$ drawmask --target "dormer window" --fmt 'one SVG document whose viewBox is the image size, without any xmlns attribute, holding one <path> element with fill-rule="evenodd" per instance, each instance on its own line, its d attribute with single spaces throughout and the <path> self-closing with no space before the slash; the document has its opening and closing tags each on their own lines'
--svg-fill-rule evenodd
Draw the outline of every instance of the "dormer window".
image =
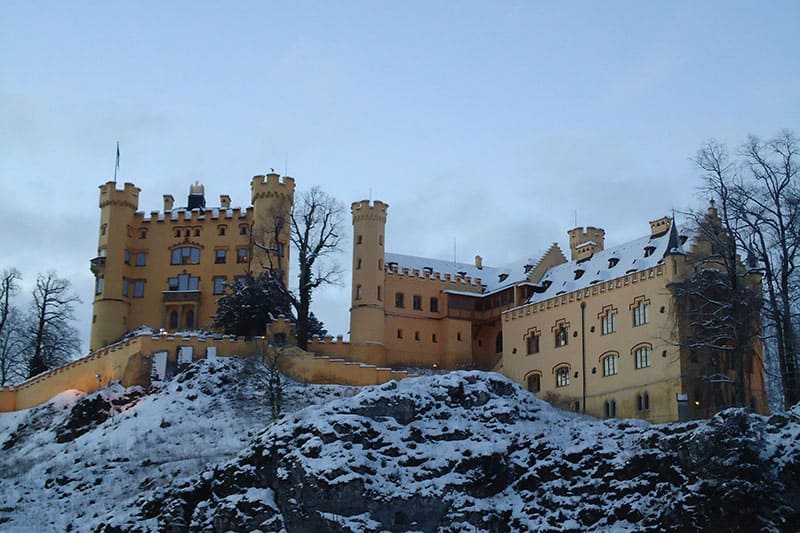
<svg viewBox="0 0 800 533">
<path fill-rule="evenodd" d="M 644 248 L 644 257 L 648 257 L 653 254 L 653 253 L 655 250 L 655 246 L 649 245 Z"/>
<path fill-rule="evenodd" d="M 585 271 L 582 269 L 576 269 L 574 272 L 574 279 L 577 280 L 581 278 Z"/>
<path fill-rule="evenodd" d="M 503 273 L 499 275 L 499 282 L 503 282 L 504 281 L 508 278 L 508 274 L 507 273 Z"/>
<path fill-rule="evenodd" d="M 429 276 L 433 274 L 433 270 L 432 267 L 427 267 L 427 266 L 423 268 L 423 275 L 429 275 Z"/>
<path fill-rule="evenodd" d="M 530 272 L 532 270 L 533 266 L 534 265 L 529 264 L 525 264 L 527 265 L 524 265 L 524 271 L 526 274 Z"/>
<path fill-rule="evenodd" d="M 608 263 L 608 267 L 609 269 L 612 268 L 618 264 L 619 260 L 619 258 L 615 257 L 611 257 L 613 258 L 609 258 Z"/>
</svg>

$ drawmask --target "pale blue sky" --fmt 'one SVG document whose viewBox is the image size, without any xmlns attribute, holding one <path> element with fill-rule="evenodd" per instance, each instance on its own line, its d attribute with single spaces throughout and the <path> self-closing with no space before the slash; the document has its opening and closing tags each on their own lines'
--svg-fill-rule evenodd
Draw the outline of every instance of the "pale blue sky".
<svg viewBox="0 0 800 533">
<path fill-rule="evenodd" d="M 0 265 L 21 268 L 28 288 L 38 272 L 51 268 L 72 280 L 85 303 L 79 310 L 80 327 L 87 345 L 92 293 L 88 259 L 95 254 L 98 222 L 97 186 L 113 175 L 115 141 L 121 141 L 121 178 L 142 187 L 141 210 L 160 210 L 162 193 L 184 198 L 190 182 L 200 179 L 212 204 L 221 192 L 230 194 L 236 206 L 249 203 L 249 178 L 272 167 L 283 173 L 287 151 L 289 172 L 303 189 L 317 184 L 347 204 L 370 195 L 389 203 L 388 250 L 450 259 L 457 238 L 458 260 L 469 261 L 479 253 L 487 264 L 499 265 L 536 252 L 556 240 L 566 247 L 566 230 L 577 223 L 605 227 L 610 245 L 647 233 L 649 220 L 701 203 L 694 195 L 698 174 L 689 159 L 708 136 L 735 145 L 751 132 L 767 136 L 800 123 L 800 2 L 234 2 L 45 2 L 7 1 L 0 4 L 0 185 L 7 214 L 25 221 L 0 226 L 4 257 Z M 317 295 L 318 313 L 333 333 L 348 331 L 349 273 L 344 286 Z M 341 261 L 350 265 L 350 237 Z"/>
</svg>

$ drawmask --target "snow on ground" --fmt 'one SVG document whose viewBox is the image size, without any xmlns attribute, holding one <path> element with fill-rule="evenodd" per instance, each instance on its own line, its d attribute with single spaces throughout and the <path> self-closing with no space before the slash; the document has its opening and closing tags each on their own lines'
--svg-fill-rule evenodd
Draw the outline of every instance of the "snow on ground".
<svg viewBox="0 0 800 533">
<path fill-rule="evenodd" d="M 143 491 L 165 486 L 198 473 L 208 465 L 231 459 L 270 422 L 269 408 L 259 378 L 260 370 L 244 359 L 199 360 L 174 379 L 148 391 L 116 385 L 86 396 L 77 391 L 66 391 L 41 406 L 18 412 L 0 414 L 0 482 L 3 488 L 0 498 L 0 531 L 90 531 L 109 516 L 123 516 Z M 283 409 L 289 412 L 336 398 L 355 395 L 359 388 L 330 385 L 305 385 L 288 381 Z M 72 440 L 57 442 L 69 437 L 68 425 L 79 400 L 103 406 L 116 402 L 110 416 L 88 424 L 93 428 Z"/>
</svg>

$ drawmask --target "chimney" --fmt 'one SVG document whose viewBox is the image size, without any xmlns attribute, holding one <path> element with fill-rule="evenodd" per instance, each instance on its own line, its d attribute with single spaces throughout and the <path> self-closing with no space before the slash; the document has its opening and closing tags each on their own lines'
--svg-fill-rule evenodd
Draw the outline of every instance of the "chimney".
<svg viewBox="0 0 800 533">
<path fill-rule="evenodd" d="M 231 199 L 229 195 L 222 194 L 224 195 L 220 195 L 220 207 L 224 209 L 230 209 Z"/>
<path fill-rule="evenodd" d="M 671 222 L 671 217 L 663 217 L 661 218 L 650 222 L 651 232 L 651 237 L 657 237 L 666 234 L 670 230 Z"/>
<path fill-rule="evenodd" d="M 482 257 L 478 255 L 476 255 L 475 258 L 475 264 L 476 268 L 481 269 L 482 269 Z"/>
<path fill-rule="evenodd" d="M 605 231 L 601 228 L 591 227 L 579 227 L 568 231 L 570 241 L 571 259 L 576 261 L 580 261 L 591 257 L 596 252 L 604 250 L 604 239 Z"/>
<path fill-rule="evenodd" d="M 171 211 L 173 208 L 174 202 L 174 198 L 173 196 L 169 194 L 165 194 L 164 196 L 163 194 L 164 211 Z"/>
<path fill-rule="evenodd" d="M 196 184 L 190 185 L 190 192 L 188 198 L 188 206 L 187 206 L 189 210 L 197 208 L 201 209 L 205 209 L 204 186 L 197 181 L 194 183 Z"/>
</svg>

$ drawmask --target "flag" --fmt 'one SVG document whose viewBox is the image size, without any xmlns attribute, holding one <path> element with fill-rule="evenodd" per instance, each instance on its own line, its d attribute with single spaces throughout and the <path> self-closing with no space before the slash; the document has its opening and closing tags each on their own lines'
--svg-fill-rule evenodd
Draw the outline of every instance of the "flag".
<svg viewBox="0 0 800 533">
<path fill-rule="evenodd" d="M 120 155 L 119 146 L 119 142 L 117 142 L 116 151 L 116 161 L 115 166 L 114 181 L 116 182 L 117 178 L 117 174 L 119 169 Z"/>
</svg>

